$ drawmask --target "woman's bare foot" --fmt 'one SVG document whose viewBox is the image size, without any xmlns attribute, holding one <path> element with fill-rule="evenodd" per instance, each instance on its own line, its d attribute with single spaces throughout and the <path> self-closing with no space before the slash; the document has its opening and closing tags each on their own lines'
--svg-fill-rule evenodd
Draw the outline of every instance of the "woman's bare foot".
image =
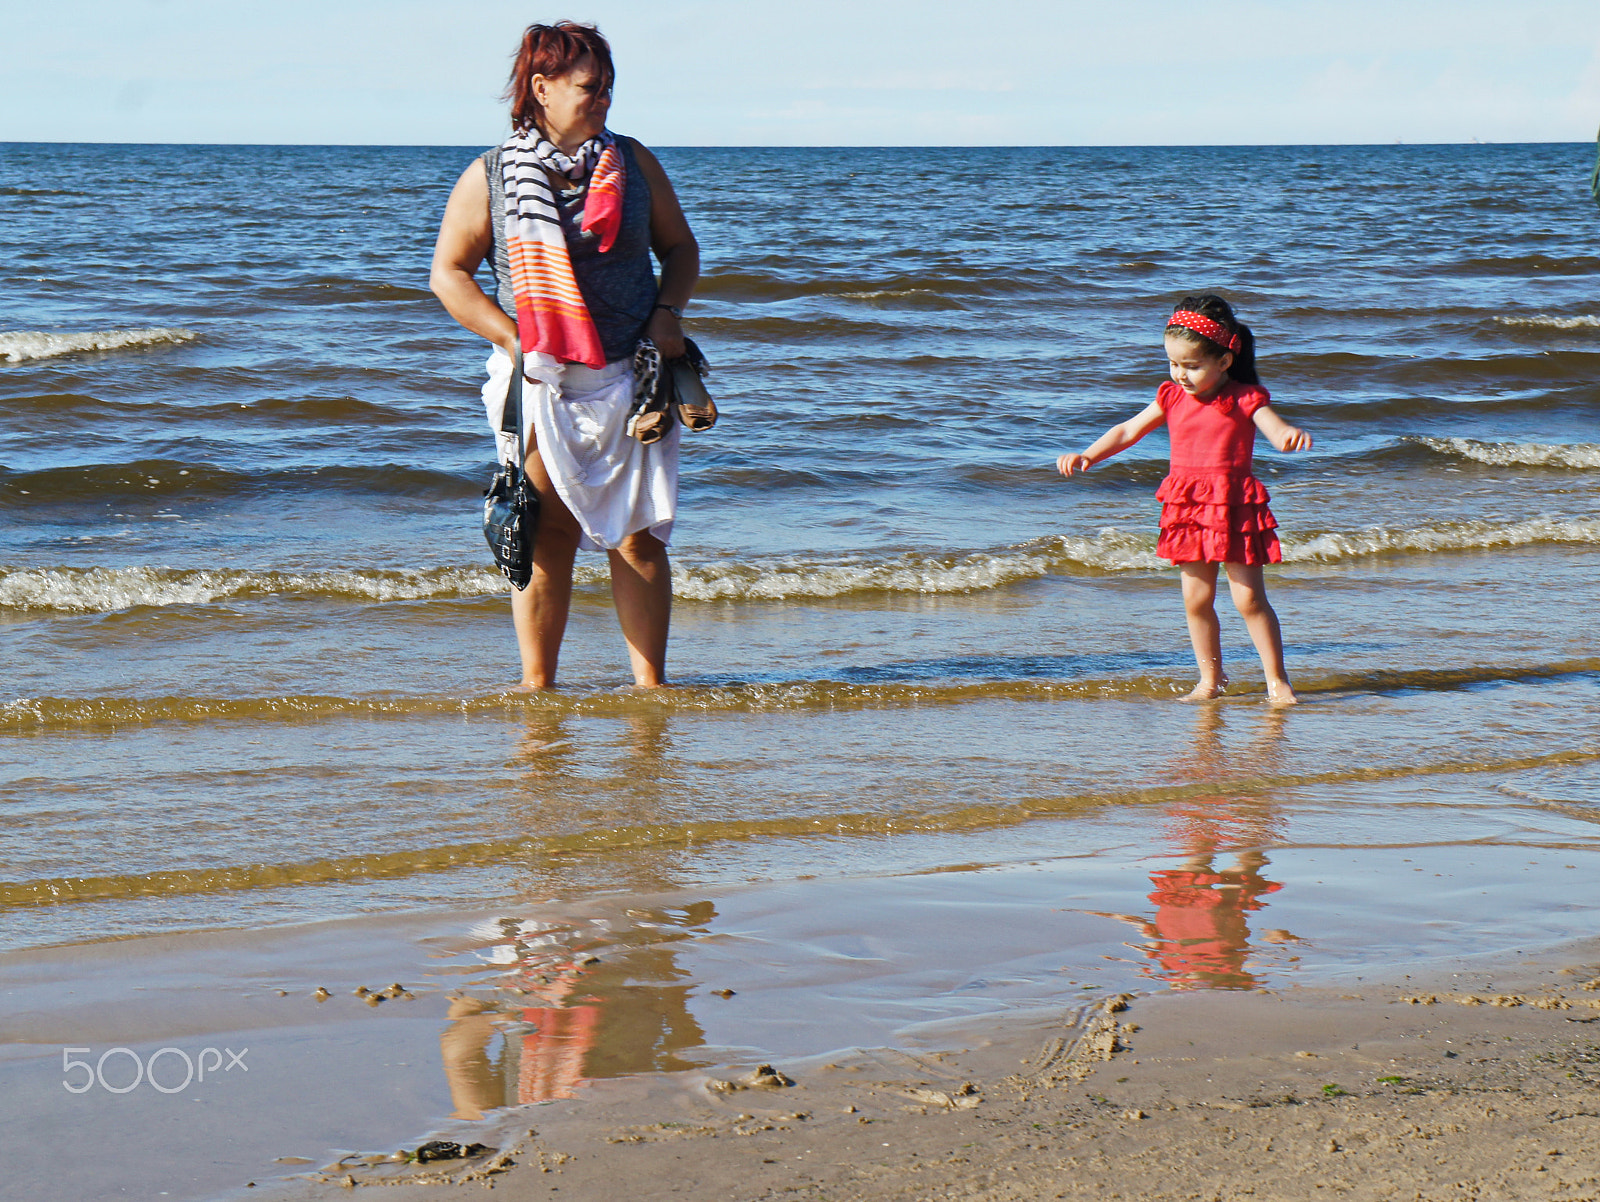
<svg viewBox="0 0 1600 1202">
<path fill-rule="evenodd" d="M 1298 704 L 1298 700 L 1288 681 L 1277 683 L 1269 683 L 1267 689 L 1268 703 L 1273 706 L 1284 707 Z"/>
<path fill-rule="evenodd" d="M 1203 681 L 1197 684 L 1190 694 L 1184 696 L 1181 700 L 1186 702 L 1193 701 L 1204 701 L 1216 699 L 1224 694 L 1230 681 L 1225 676 L 1214 682 Z"/>
<path fill-rule="evenodd" d="M 553 682 L 544 684 L 524 681 L 508 690 L 514 694 L 529 694 L 547 691 L 557 688 Z"/>
</svg>

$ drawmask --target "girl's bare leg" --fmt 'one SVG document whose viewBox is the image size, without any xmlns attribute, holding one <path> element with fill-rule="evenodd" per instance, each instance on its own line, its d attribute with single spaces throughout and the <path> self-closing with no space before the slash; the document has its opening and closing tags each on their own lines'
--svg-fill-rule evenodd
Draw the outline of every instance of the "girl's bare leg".
<svg viewBox="0 0 1600 1202">
<path fill-rule="evenodd" d="M 618 548 L 609 552 L 613 598 L 630 657 L 635 683 L 640 688 L 656 688 L 665 684 L 665 663 L 671 610 L 671 575 L 666 545 L 647 531 L 640 531 L 626 537 Z"/>
<path fill-rule="evenodd" d="M 1225 691 L 1228 681 L 1223 671 L 1219 624 L 1214 606 L 1218 565 L 1214 563 L 1195 562 L 1179 564 L 1182 574 L 1182 588 L 1188 627 L 1200 679 L 1195 688 L 1184 700 L 1208 700 L 1218 697 Z"/>
<path fill-rule="evenodd" d="M 1292 705 L 1298 702 L 1286 674 L 1280 624 L 1277 616 L 1266 595 L 1263 566 L 1228 563 L 1226 569 L 1232 598 L 1246 625 L 1261 660 L 1266 679 L 1269 702 L 1275 705 Z"/>
<path fill-rule="evenodd" d="M 555 683 L 559 654 L 570 607 L 574 561 L 581 530 L 553 487 L 536 448 L 528 453 L 524 466 L 541 502 L 535 541 L 532 577 L 526 589 L 512 591 L 512 611 L 522 668 L 521 690 L 547 689 Z"/>
</svg>

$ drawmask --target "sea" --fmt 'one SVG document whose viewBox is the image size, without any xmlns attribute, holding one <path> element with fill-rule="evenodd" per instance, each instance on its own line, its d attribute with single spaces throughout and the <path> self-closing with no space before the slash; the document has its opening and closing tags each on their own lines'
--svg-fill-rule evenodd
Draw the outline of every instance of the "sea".
<svg viewBox="0 0 1600 1202">
<path fill-rule="evenodd" d="M 931 1046 L 1004 1011 L 1083 1007 L 1108 991 L 1281 989 L 1563 945 L 1600 927 L 1600 215 L 1587 189 L 1594 147 L 1580 144 L 1108 148 L 657 148 L 702 247 L 703 273 L 685 323 L 710 360 L 720 423 L 683 441 L 668 691 L 634 693 L 601 554 L 582 554 L 558 690 L 520 696 L 507 595 L 479 532 L 493 445 L 479 396 L 487 347 L 446 315 L 426 287 L 431 247 L 450 185 L 482 148 L 4 144 L 0 152 L 0 1081 L 12 1140 L 75 1152 L 19 1168 L 0 1196 L 206 1198 L 641 1073 L 792 1061 L 852 1046 Z M 1196 679 L 1175 570 L 1154 554 L 1165 431 L 1069 482 L 1053 462 L 1146 405 L 1165 376 L 1161 326 L 1178 298 L 1220 291 L 1257 333 L 1260 373 L 1279 414 L 1314 435 L 1314 450 L 1255 458 L 1280 523 L 1284 562 L 1267 573 L 1300 706 L 1271 709 L 1243 623 L 1219 597 L 1231 690 L 1218 703 L 1180 704 Z M 248 1060 L 221 1071 L 205 1053 L 249 1046 Z"/>
</svg>

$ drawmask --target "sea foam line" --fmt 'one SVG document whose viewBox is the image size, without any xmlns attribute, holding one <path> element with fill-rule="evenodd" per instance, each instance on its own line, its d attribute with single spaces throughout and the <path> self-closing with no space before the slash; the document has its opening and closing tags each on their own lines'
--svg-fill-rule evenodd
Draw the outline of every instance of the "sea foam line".
<svg viewBox="0 0 1600 1202">
<path fill-rule="evenodd" d="M 855 710 L 964 705 L 983 702 L 1174 701 L 1192 689 L 1192 672 L 1020 679 L 1006 674 L 1013 666 L 998 660 L 991 679 L 858 682 L 832 679 L 684 684 L 654 693 L 595 688 L 531 694 L 435 695 L 126 696 L 18 697 L 0 703 L 0 734 L 35 734 L 50 730 L 142 726 L 160 723 L 276 722 L 301 723 L 335 720 L 414 720 L 468 714 L 500 715 L 510 720 L 534 712 L 616 717 L 645 712 L 686 713 L 756 713 Z M 1484 684 L 1533 683 L 1600 674 L 1600 658 L 1543 663 L 1476 664 L 1456 669 L 1399 668 L 1297 673 L 1296 690 L 1303 695 L 1363 693 L 1448 692 Z M 1237 687 L 1229 698 L 1260 698 L 1263 685 Z"/>
<path fill-rule="evenodd" d="M 482 568 L 444 568 L 421 571 L 371 571 L 343 570 L 301 572 L 134 567 L 114 569 L 98 568 L 0 569 L 0 608 L 78 613 L 112 612 L 143 606 L 202 605 L 238 597 L 306 594 L 360 601 L 393 601 L 466 598 L 504 592 L 509 585 L 495 571 Z"/>
<path fill-rule="evenodd" d="M 1440 523 L 1414 529 L 1373 527 L 1358 531 L 1325 533 L 1301 538 L 1285 538 L 1282 545 L 1284 562 L 1328 562 L 1386 553 L 1428 553 L 1503 548 L 1543 543 L 1600 543 L 1600 519 L 1543 517 L 1508 523 L 1500 523 L 1478 520 Z"/>
<path fill-rule="evenodd" d="M 1106 529 L 1094 537 L 1056 536 L 993 551 L 941 555 L 913 550 L 888 558 L 832 558 L 680 563 L 673 570 L 673 596 L 699 602 L 816 600 L 868 593 L 954 594 L 986 591 L 1058 574 L 1163 570 L 1171 565 L 1155 554 L 1153 535 Z M 504 594 L 510 587 L 496 571 L 482 566 L 407 570 L 277 571 L 273 570 L 132 568 L 0 568 L 0 610 L 70 613 L 106 613 L 146 606 L 205 605 L 236 598 L 297 596 L 347 602 L 454 601 Z M 1537 517 L 1514 522 L 1454 521 L 1413 528 L 1380 527 L 1282 536 L 1283 561 L 1328 563 L 1379 554 L 1466 551 L 1537 544 L 1600 544 L 1600 518 Z M 575 583 L 587 592 L 603 592 L 609 577 L 600 565 L 582 565 L 575 574 Z"/>
<path fill-rule="evenodd" d="M 800 558 L 750 563 L 720 562 L 683 566 L 674 570 L 674 596 L 703 601 L 742 600 L 824 599 L 860 592 L 956 593 L 987 590 L 1064 571 L 1087 568 L 1111 571 L 1156 569 L 1168 563 L 1155 555 L 1153 537 L 1105 528 L 1094 537 L 1054 536 L 1002 549 L 961 554 L 936 554 L 914 550 L 889 559 L 860 558 L 810 561 Z"/>
<path fill-rule="evenodd" d="M 197 339 L 196 332 L 183 328 L 143 328 L 70 333 L 39 331 L 18 331 L 0 332 L 0 360 L 15 363 L 56 357 L 68 354 L 185 343 Z"/>
<path fill-rule="evenodd" d="M 1600 467 L 1600 444 L 1590 443 L 1556 444 L 1501 442 L 1488 442 L 1458 437 L 1440 438 L 1423 436 L 1407 439 L 1441 454 L 1467 459 L 1493 466 L 1535 466 L 1586 469 Z"/>
<path fill-rule="evenodd" d="M 1535 328 L 1567 330 L 1577 329 L 1600 328 L 1600 316 L 1586 315 L 1567 317 L 1559 317 L 1547 315 L 1526 316 L 1528 317 L 1497 316 L 1493 319 L 1499 324 L 1512 327 Z"/>
</svg>

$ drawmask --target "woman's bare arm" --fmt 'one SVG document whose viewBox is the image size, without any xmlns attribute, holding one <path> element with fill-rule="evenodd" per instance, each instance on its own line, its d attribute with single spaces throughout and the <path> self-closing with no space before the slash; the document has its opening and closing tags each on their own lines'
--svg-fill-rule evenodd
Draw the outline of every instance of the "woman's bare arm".
<svg viewBox="0 0 1600 1202">
<path fill-rule="evenodd" d="M 649 150 L 635 140 L 633 145 L 639 166 L 649 183 L 651 191 L 650 235 L 652 247 L 661 265 L 657 303 L 682 308 L 687 304 L 699 275 L 700 261 L 698 245 L 664 169 Z M 684 353 L 682 329 L 678 319 L 665 309 L 655 309 L 647 323 L 646 333 L 666 358 Z"/>
<path fill-rule="evenodd" d="M 479 286 L 474 275 L 485 257 L 493 251 L 493 233 L 489 211 L 489 189 L 483 163 L 475 159 L 460 176 L 448 200 L 436 244 L 430 275 L 430 287 L 448 312 L 462 326 L 513 354 L 517 343 L 516 323 Z"/>
</svg>

